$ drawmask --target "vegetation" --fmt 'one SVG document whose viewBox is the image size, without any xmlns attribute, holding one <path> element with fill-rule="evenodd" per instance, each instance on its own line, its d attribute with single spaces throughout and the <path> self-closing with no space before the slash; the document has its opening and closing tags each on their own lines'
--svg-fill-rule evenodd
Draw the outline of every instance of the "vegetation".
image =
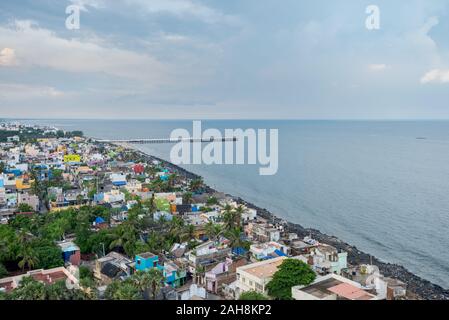
<svg viewBox="0 0 449 320">
<path fill-rule="evenodd" d="M 291 291 L 291 287 L 299 285 L 308 285 L 314 281 L 316 276 L 315 272 L 310 268 L 310 266 L 300 260 L 296 259 L 286 259 L 279 267 L 277 272 L 273 276 L 272 280 L 268 283 L 267 287 L 269 295 L 274 298 L 280 300 L 292 300 Z"/>
<path fill-rule="evenodd" d="M 164 278 L 161 271 L 155 268 L 148 271 L 138 271 L 129 278 L 124 281 L 113 281 L 107 288 L 105 294 L 105 298 L 111 300 L 140 300 L 145 298 L 147 293 L 150 293 L 153 300 L 156 299 L 163 285 Z"/>
<path fill-rule="evenodd" d="M 11 300 L 80 300 L 93 299 L 89 296 L 86 293 L 79 289 L 68 289 L 66 286 L 65 281 L 60 281 L 53 284 L 47 285 L 41 282 L 37 281 L 30 277 L 24 277 L 21 281 L 19 287 L 7 294 L 4 292 L 0 299 Z"/>
<path fill-rule="evenodd" d="M 254 291 L 248 291 L 241 294 L 239 300 L 247 300 L 251 301 L 262 300 L 270 300 L 266 296 L 258 292 Z"/>
</svg>

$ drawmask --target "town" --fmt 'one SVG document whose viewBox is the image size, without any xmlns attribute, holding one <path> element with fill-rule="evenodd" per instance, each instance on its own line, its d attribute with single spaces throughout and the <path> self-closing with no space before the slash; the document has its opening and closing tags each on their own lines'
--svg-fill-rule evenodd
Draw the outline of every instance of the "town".
<svg viewBox="0 0 449 320">
<path fill-rule="evenodd" d="M 229 195 L 213 190 L 204 183 L 203 179 L 172 164 L 122 145 L 99 142 L 84 136 L 81 131 L 68 132 L 51 127 L 5 122 L 0 124 L 0 300 L 229 300 L 391 300 L 408 299 L 413 296 L 405 283 L 395 278 L 384 276 L 375 264 L 350 264 L 347 252 L 308 236 L 302 237 L 288 229 L 285 224 L 263 217 L 258 210 Z"/>
</svg>

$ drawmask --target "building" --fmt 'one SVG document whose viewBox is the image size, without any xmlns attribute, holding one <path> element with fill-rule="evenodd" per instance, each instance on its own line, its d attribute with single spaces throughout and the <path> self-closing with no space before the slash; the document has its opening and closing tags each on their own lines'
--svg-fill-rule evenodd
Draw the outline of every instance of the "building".
<svg viewBox="0 0 449 320">
<path fill-rule="evenodd" d="M 150 252 L 146 252 L 135 256 L 135 267 L 136 271 L 145 271 L 151 268 L 157 268 L 162 269 L 159 265 L 159 257 Z"/>
<path fill-rule="evenodd" d="M 59 267 L 51 269 L 45 270 L 41 269 L 30 271 L 25 274 L 20 275 L 6 278 L 0 279 L 0 289 L 6 292 L 9 292 L 17 288 L 20 284 L 21 280 L 25 277 L 31 277 L 37 281 L 42 282 L 49 285 L 56 283 L 60 281 L 64 281 L 75 288 L 79 287 L 79 279 L 75 276 L 77 268 L 73 268 L 68 269 L 64 267 Z"/>
<path fill-rule="evenodd" d="M 226 260 L 217 264 L 214 268 L 205 273 L 205 284 L 206 290 L 212 293 L 217 294 L 221 292 L 224 284 L 229 284 L 235 281 L 237 277 L 236 272 L 236 268 L 246 265 L 247 262 L 245 258 L 234 260 L 230 258 L 226 258 Z"/>
<path fill-rule="evenodd" d="M 267 223 L 253 222 L 249 222 L 244 229 L 246 233 L 249 238 L 261 242 L 267 242 L 272 241 L 276 242 L 280 240 L 280 230 L 276 228 L 272 225 Z"/>
<path fill-rule="evenodd" d="M 381 299 L 394 300 L 404 298 L 406 295 L 406 284 L 399 280 L 382 276 L 379 269 L 376 265 L 371 265 L 364 264 L 346 269 L 342 272 L 343 276 L 360 284 L 365 290 L 375 291 L 378 298 Z"/>
<path fill-rule="evenodd" d="M 262 260 L 280 256 L 288 256 L 290 253 L 290 249 L 289 247 L 279 243 L 275 242 L 268 242 L 266 243 L 256 244 L 252 244 L 250 247 L 250 251 L 253 257 L 258 260 Z"/>
<path fill-rule="evenodd" d="M 323 244 L 320 244 L 310 249 L 310 259 L 309 263 L 315 271 L 319 274 L 324 275 L 330 273 L 334 273 L 340 275 L 342 270 L 347 268 L 347 252 L 339 250 L 332 246 Z"/>
<path fill-rule="evenodd" d="M 111 174 L 111 178 L 110 176 L 111 181 L 114 186 L 125 186 L 127 183 L 126 175 L 122 174 Z"/>
<path fill-rule="evenodd" d="M 58 245 L 61 249 L 64 262 L 65 263 L 71 263 L 72 265 L 79 266 L 81 258 L 80 249 L 76 244 L 70 241 L 65 241 L 57 243 Z"/>
<path fill-rule="evenodd" d="M 18 200 L 17 198 L 18 205 L 22 204 L 26 204 L 30 206 L 33 210 L 34 211 L 39 211 L 40 203 L 39 197 L 38 196 L 27 193 L 19 193 L 18 196 Z"/>
<path fill-rule="evenodd" d="M 187 275 L 185 267 L 178 264 L 170 260 L 165 260 L 161 265 L 159 262 L 159 257 L 150 252 L 146 252 L 135 256 L 135 267 L 136 271 L 146 271 L 150 269 L 157 268 L 162 272 L 165 279 L 165 283 L 173 287 L 179 287 L 183 285 L 185 281 Z"/>
<path fill-rule="evenodd" d="M 109 284 L 114 280 L 119 279 L 123 280 L 131 275 L 131 269 L 132 261 L 126 257 L 116 252 L 112 251 L 105 256 L 97 260 L 95 265 L 94 272 L 94 276 L 104 284 Z"/>
<path fill-rule="evenodd" d="M 378 298 L 373 294 L 363 289 L 359 283 L 358 283 L 335 274 L 330 274 L 317 278 L 310 286 L 296 286 L 292 287 L 292 297 L 296 300 L 378 300 Z"/>
<path fill-rule="evenodd" d="M 271 280 L 274 274 L 278 269 L 278 268 L 286 258 L 282 256 L 277 258 L 267 260 L 243 266 L 237 268 L 237 275 L 236 296 L 237 300 L 241 293 L 248 291 L 255 291 L 263 294 L 267 294 L 266 286 Z"/>
</svg>

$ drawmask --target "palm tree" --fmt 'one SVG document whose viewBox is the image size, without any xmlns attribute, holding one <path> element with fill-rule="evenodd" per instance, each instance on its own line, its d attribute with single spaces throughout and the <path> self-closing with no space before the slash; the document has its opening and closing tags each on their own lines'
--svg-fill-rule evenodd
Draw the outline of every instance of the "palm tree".
<svg viewBox="0 0 449 320">
<path fill-rule="evenodd" d="M 230 230 L 234 228 L 235 224 L 235 212 L 233 208 L 228 204 L 223 208 L 222 213 L 222 217 L 225 224 L 225 228 L 226 230 Z"/>
<path fill-rule="evenodd" d="M 239 227 L 237 227 L 227 231 L 225 235 L 226 237 L 230 242 L 230 244 L 232 248 L 236 248 L 245 246 L 245 242 L 242 238 L 242 229 Z"/>
<path fill-rule="evenodd" d="M 33 248 L 29 245 L 24 245 L 26 246 L 21 246 L 21 247 L 18 254 L 18 258 L 22 258 L 21 259 L 18 264 L 19 268 L 21 268 L 23 272 L 25 270 L 25 266 L 27 266 L 29 270 L 33 270 L 32 269 L 39 261 L 39 260 L 36 253 Z"/>
<path fill-rule="evenodd" d="M 195 270 L 195 276 L 194 283 L 199 284 L 201 284 L 202 281 L 201 280 L 203 279 L 206 272 L 206 270 L 204 266 L 200 265 L 198 265 Z"/>
<path fill-rule="evenodd" d="M 153 298 L 153 300 L 156 300 L 156 298 L 160 290 L 163 286 L 164 278 L 163 274 L 160 270 L 156 268 L 151 268 L 147 273 L 148 280 L 149 286 L 150 287 Z"/>
<path fill-rule="evenodd" d="M 218 224 L 216 224 L 211 221 L 209 221 L 206 225 L 205 227 L 207 236 L 208 236 L 210 240 L 216 240 L 218 237 L 222 232 L 222 226 Z"/>
<path fill-rule="evenodd" d="M 198 191 L 203 187 L 204 183 L 202 177 L 195 179 L 190 182 L 190 190 L 194 192 L 196 192 Z"/>
<path fill-rule="evenodd" d="M 180 241 L 182 242 L 194 239 L 195 237 L 195 231 L 196 229 L 194 225 L 190 224 L 189 224 L 185 226 L 184 227 L 180 236 Z"/>
<path fill-rule="evenodd" d="M 192 192 L 187 192 L 183 194 L 183 203 L 187 204 L 191 204 L 192 203 L 192 199 L 193 195 Z"/>
<path fill-rule="evenodd" d="M 243 205 L 239 205 L 235 210 L 235 223 L 237 227 L 240 227 L 241 225 L 242 215 L 245 211 L 245 207 Z"/>
<path fill-rule="evenodd" d="M 137 289 L 138 288 L 141 292 L 143 294 L 150 288 L 152 280 L 152 277 L 150 273 L 145 271 L 138 271 L 132 275 L 131 280 Z"/>
<path fill-rule="evenodd" d="M 168 183 L 170 187 L 174 187 L 174 186 L 176 183 L 178 179 L 178 177 L 176 173 L 172 173 L 174 174 L 169 175 L 168 179 Z"/>
</svg>

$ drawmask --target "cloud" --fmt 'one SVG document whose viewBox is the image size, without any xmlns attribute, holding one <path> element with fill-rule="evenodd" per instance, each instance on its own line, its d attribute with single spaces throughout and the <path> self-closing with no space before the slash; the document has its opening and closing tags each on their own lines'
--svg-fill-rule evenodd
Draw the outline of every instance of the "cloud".
<svg viewBox="0 0 449 320">
<path fill-rule="evenodd" d="M 61 97 L 65 94 L 53 87 L 47 86 L 39 86 L 19 84 L 0 83 L 0 90 L 1 94 L 0 97 L 1 99 L 16 100 L 28 100 L 31 98 L 54 98 Z M 26 95 L 23 94 L 26 92 Z"/>
<path fill-rule="evenodd" d="M 2 51 L 1 60 L 3 64 L 11 63 L 16 54 L 21 66 L 28 67 L 41 67 L 73 73 L 94 73 L 143 82 L 148 86 L 154 86 L 167 83 L 171 73 L 167 66 L 150 55 L 129 50 L 115 47 L 103 39 L 66 39 L 58 36 L 50 30 L 41 28 L 32 21 L 15 21 L 13 25 L 0 27 L 0 43 L 4 43 L 14 48 L 16 53 L 10 49 Z"/>
<path fill-rule="evenodd" d="M 87 7 L 91 7 L 97 9 L 104 8 L 105 6 L 105 4 L 103 0 L 70 0 L 70 1 L 73 5 L 78 6 L 81 10 L 85 11 L 89 11 Z"/>
<path fill-rule="evenodd" d="M 0 66 L 12 66 L 16 64 L 16 61 L 15 50 L 10 48 L 5 48 L 0 51 Z"/>
<path fill-rule="evenodd" d="M 185 17 L 193 17 L 207 23 L 216 23 L 223 22 L 232 24 L 238 22 L 237 17 L 225 14 L 202 4 L 197 1 L 187 0 L 123 0 L 125 4 L 138 6 L 144 9 L 147 13 L 165 13 L 174 15 L 182 18 Z"/>
<path fill-rule="evenodd" d="M 425 74 L 421 79 L 420 81 L 422 84 L 433 83 L 449 83 L 449 69 L 445 70 L 439 69 L 433 69 Z"/>
<path fill-rule="evenodd" d="M 375 72 L 383 71 L 383 70 L 387 69 L 387 65 L 385 64 L 370 64 L 368 67 L 369 70 Z"/>
</svg>

